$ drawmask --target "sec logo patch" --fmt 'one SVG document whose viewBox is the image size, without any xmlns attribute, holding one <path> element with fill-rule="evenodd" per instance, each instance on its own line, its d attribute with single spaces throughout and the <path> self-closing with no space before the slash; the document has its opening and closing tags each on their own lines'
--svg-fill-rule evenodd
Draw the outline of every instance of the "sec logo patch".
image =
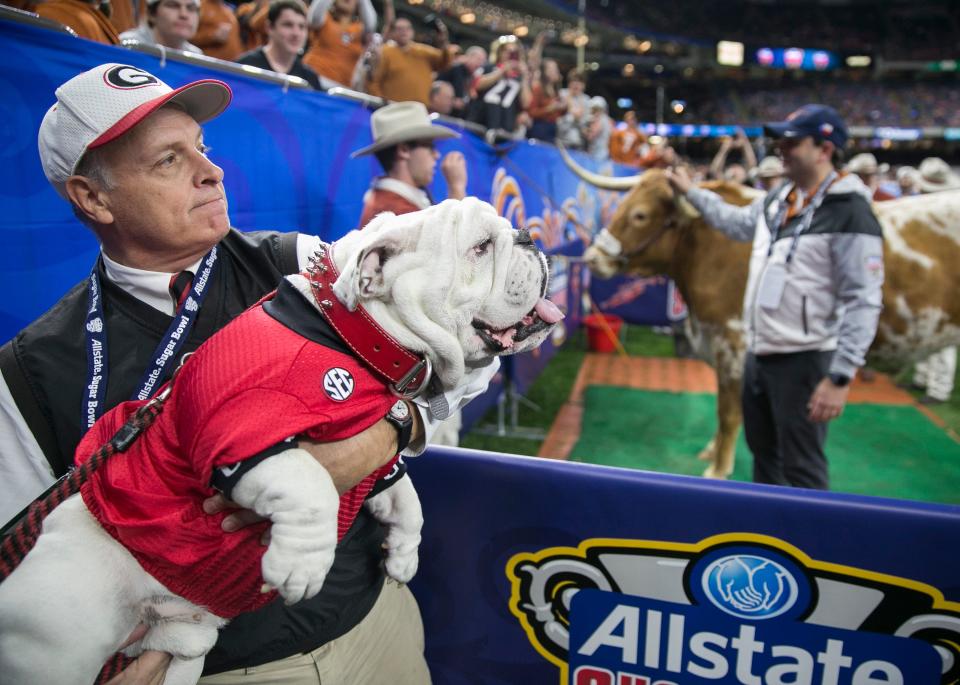
<svg viewBox="0 0 960 685">
<path fill-rule="evenodd" d="M 353 391 L 355 382 L 351 374 L 347 370 L 337 367 L 329 370 L 325 373 L 323 380 L 323 389 L 330 398 L 337 402 L 341 402 L 349 398 Z"/>
</svg>

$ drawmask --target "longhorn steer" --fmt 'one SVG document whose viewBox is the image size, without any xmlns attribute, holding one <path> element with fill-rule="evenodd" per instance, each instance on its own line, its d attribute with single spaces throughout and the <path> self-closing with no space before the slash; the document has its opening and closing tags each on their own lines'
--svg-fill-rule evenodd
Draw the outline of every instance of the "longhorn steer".
<svg viewBox="0 0 960 685">
<path fill-rule="evenodd" d="M 652 170 L 637 177 L 615 178 L 597 175 L 580 168 L 564 153 L 568 166 L 586 182 L 611 190 L 629 190 L 606 228 L 584 254 L 590 268 L 597 276 L 665 274 L 674 280 L 687 303 L 690 314 L 686 328 L 696 350 L 718 373 L 718 427 L 714 437 L 699 456 L 711 462 L 703 475 L 722 479 L 732 472 L 734 449 L 741 422 L 740 393 L 745 345 L 742 322 L 742 306 L 751 244 L 735 242 L 708 224 L 684 199 L 676 199 L 662 171 Z M 885 282 L 883 288 L 884 307 L 869 357 L 905 365 L 960 341 L 960 254 L 960 191 L 949 191 L 875 204 L 874 209 L 884 231 Z M 747 205 L 759 197 L 760 192 L 723 181 L 701 184 L 735 205 Z"/>
</svg>

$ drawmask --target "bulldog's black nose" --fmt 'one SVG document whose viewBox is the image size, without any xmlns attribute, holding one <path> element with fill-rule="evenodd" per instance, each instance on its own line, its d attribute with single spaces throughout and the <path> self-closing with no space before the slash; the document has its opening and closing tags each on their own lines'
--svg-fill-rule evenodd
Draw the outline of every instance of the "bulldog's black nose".
<svg viewBox="0 0 960 685">
<path fill-rule="evenodd" d="M 515 239 L 515 244 L 523 246 L 531 246 L 534 244 L 529 232 L 525 229 L 517 229 Z"/>
</svg>

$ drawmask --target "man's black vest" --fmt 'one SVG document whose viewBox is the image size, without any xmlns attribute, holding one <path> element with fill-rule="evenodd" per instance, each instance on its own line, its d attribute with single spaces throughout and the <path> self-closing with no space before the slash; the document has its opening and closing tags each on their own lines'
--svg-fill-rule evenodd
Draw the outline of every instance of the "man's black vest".
<svg viewBox="0 0 960 685">
<path fill-rule="evenodd" d="M 223 631 L 205 662 L 204 674 L 258 665 L 313 649 L 345 633 L 363 619 L 377 598 L 384 578 L 381 569 L 383 535 L 377 522 L 363 510 L 338 547 L 336 559 L 319 596 L 289 608 L 280 600 L 256 612 L 235 618 Z M 0 366 L 15 401 L 57 477 L 63 474 L 71 463 L 80 437 L 81 406 L 85 391 L 87 368 L 84 328 L 88 304 L 88 289 L 86 279 L 0 349 Z M 295 233 L 256 232 L 243 233 L 233 230 L 221 241 L 217 266 L 205 301 L 181 354 L 189 353 L 242 312 L 276 287 L 284 275 L 298 272 Z M 130 398 L 172 318 L 122 290 L 106 278 L 99 260 L 107 341 L 109 377 L 104 411 Z"/>
</svg>

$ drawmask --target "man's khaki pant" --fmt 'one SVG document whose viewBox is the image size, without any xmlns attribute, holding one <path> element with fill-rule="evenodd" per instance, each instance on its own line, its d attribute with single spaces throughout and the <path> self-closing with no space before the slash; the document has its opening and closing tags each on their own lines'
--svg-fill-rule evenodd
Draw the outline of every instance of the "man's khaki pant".
<svg viewBox="0 0 960 685">
<path fill-rule="evenodd" d="M 377 601 L 367 616 L 348 633 L 308 653 L 296 655 L 256 667 L 230 671 L 202 678 L 198 683 L 206 685 L 429 685 L 431 680 L 424 656 L 424 635 L 422 621 L 415 599 L 406 586 L 399 587 L 394 583 L 386 583 Z"/>
</svg>

